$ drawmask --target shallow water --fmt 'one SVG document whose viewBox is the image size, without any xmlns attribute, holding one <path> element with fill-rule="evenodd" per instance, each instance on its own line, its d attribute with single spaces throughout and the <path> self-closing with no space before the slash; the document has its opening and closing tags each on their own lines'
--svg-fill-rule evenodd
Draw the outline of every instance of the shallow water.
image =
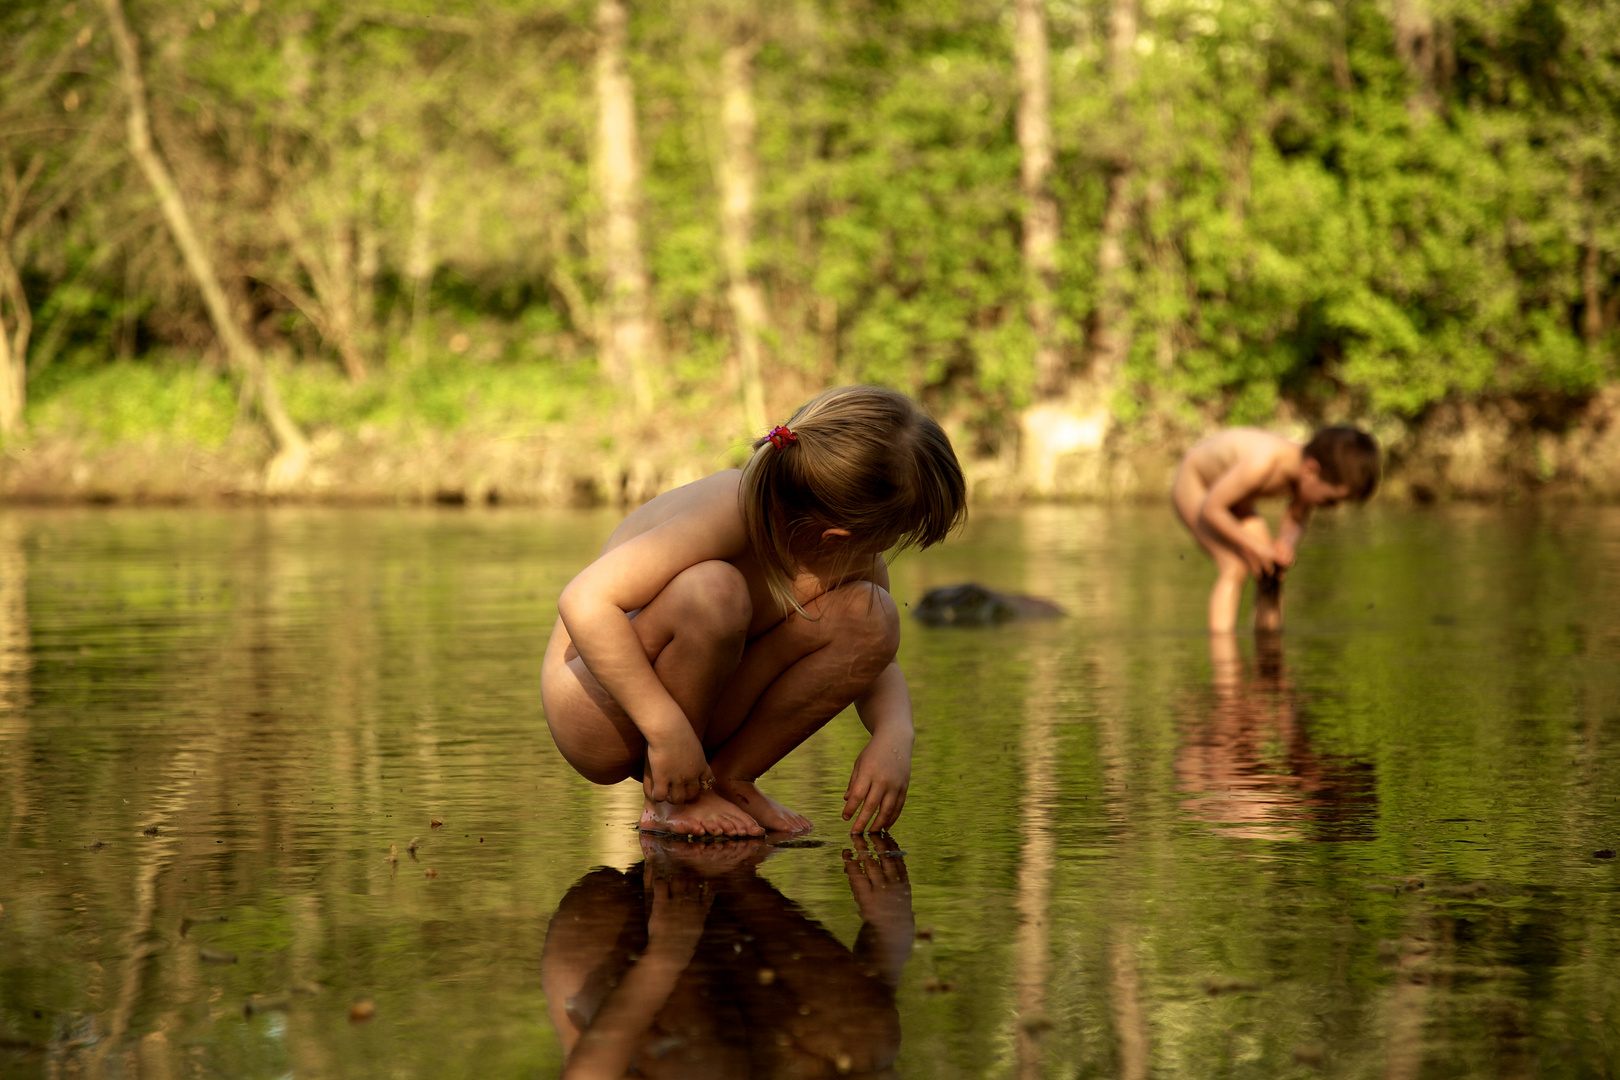
<svg viewBox="0 0 1620 1080">
<path fill-rule="evenodd" d="M 538 670 L 558 591 L 614 523 L 604 514 L 340 511 L 17 511 L 0 512 L 0 1077 L 522 1077 L 556 1075 L 576 1024 L 588 1024 L 587 1049 L 651 1075 L 893 1074 L 914 1077 L 1290 1077 L 1613 1076 L 1620 1072 L 1620 860 L 1593 855 L 1620 845 L 1620 514 L 1615 509 L 1346 509 L 1318 517 L 1289 585 L 1289 630 L 1279 643 L 1213 651 L 1200 626 L 1210 571 L 1164 509 L 1042 509 L 976 516 L 964 537 L 896 565 L 897 599 L 967 579 L 1056 599 L 1069 618 L 979 631 L 907 627 L 902 652 L 917 704 L 919 740 L 911 798 L 891 843 L 850 844 L 837 815 L 862 730 L 844 715 L 770 775 L 766 788 L 818 821 L 812 840 L 786 846 L 649 844 L 633 832 L 638 790 L 584 784 L 553 753 L 539 708 Z"/>
</svg>

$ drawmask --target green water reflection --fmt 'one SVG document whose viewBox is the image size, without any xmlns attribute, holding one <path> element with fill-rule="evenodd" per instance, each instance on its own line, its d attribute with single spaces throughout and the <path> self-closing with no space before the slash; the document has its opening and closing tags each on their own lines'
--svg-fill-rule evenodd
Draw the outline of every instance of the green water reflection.
<svg viewBox="0 0 1620 1080">
<path fill-rule="evenodd" d="M 1620 1066 L 1620 860 L 1592 857 L 1620 842 L 1620 511 L 1605 509 L 1342 510 L 1317 519 L 1292 580 L 1287 635 L 1213 650 L 1201 627 L 1210 571 L 1163 509 L 1045 508 L 976 516 L 965 537 L 895 567 L 898 600 L 965 579 L 1054 598 L 1069 618 L 976 632 L 908 626 L 901 652 L 919 709 L 916 774 L 894 854 L 858 853 L 840 833 L 841 792 L 865 732 L 840 717 L 772 775 L 773 792 L 818 821 L 820 847 L 648 854 L 632 828 L 639 791 L 584 784 L 553 753 L 539 712 L 538 669 L 558 590 L 598 546 L 614 518 L 597 514 L 370 511 L 0 511 L 0 1076 L 485 1077 L 556 1075 L 574 1033 L 592 1025 L 651 941 L 654 907 L 695 959 L 635 1038 L 645 1076 L 731 1055 L 704 1075 L 879 1071 L 914 1077 L 1286 1077 L 1615 1076 Z M 863 864 L 909 878 L 874 901 Z"/>
</svg>

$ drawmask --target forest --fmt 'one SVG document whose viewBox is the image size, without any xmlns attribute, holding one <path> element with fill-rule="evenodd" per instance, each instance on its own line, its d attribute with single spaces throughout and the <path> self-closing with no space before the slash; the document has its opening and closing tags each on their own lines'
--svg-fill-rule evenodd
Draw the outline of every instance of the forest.
<svg viewBox="0 0 1620 1080">
<path fill-rule="evenodd" d="M 184 498 L 221 494 L 550 502 L 631 500 L 738 459 L 748 441 L 822 386 L 866 380 L 914 393 L 948 424 L 981 497 L 1156 497 L 1178 451 L 1216 425 L 1254 423 L 1297 434 L 1328 421 L 1366 424 L 1389 449 L 1391 491 L 1420 498 L 1553 492 L 1620 498 L 1620 5 L 1600 0 L 498 0 L 88 0 L 12 3 L 0 5 L 0 491 L 16 499 Z"/>
</svg>

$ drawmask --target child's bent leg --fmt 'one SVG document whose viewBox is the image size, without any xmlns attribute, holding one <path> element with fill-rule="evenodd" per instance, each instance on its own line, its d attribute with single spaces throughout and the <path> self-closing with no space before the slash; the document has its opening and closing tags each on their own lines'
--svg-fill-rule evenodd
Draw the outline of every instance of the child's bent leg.
<svg viewBox="0 0 1620 1080">
<path fill-rule="evenodd" d="M 1220 549 L 1213 554 L 1217 567 L 1217 578 L 1210 595 L 1208 611 L 1208 625 L 1211 633 L 1220 634 L 1231 633 L 1235 628 L 1243 590 L 1249 576 L 1248 566 L 1234 551 Z"/>
<path fill-rule="evenodd" d="M 703 740 L 716 700 L 740 662 L 752 609 L 743 575 L 727 562 L 699 563 L 680 573 L 631 621 L 658 678 L 692 722 L 699 739 Z M 547 721 L 560 751 L 575 769 L 594 783 L 610 784 L 641 774 L 647 746 L 638 729 L 592 674 L 570 644 L 560 622 L 543 665 L 542 692 Z M 642 820 L 663 831 L 721 835 L 758 834 L 759 828 L 747 814 L 707 790 L 691 803 L 647 805 Z"/>
<path fill-rule="evenodd" d="M 753 782 L 864 692 L 895 657 L 899 640 L 899 611 L 887 592 L 871 582 L 852 582 L 831 591 L 807 606 L 810 620 L 796 613 L 749 645 L 733 679 L 717 704 L 706 745 L 714 749 L 711 759 L 716 789 L 769 829 L 796 832 L 808 830 L 811 822 L 761 793 Z"/>
<path fill-rule="evenodd" d="M 1217 578 L 1210 595 L 1208 606 L 1208 627 L 1211 633 L 1230 633 L 1235 627 L 1243 589 L 1249 575 L 1247 563 L 1237 551 L 1200 520 L 1200 512 L 1208 491 L 1195 472 L 1184 464 L 1176 475 L 1172 488 L 1172 504 L 1182 522 L 1217 567 Z"/>
<path fill-rule="evenodd" d="M 1280 571 L 1274 571 L 1271 575 L 1258 579 L 1254 604 L 1255 630 L 1263 632 L 1276 632 L 1282 628 L 1281 584 Z M 1243 530 L 1252 535 L 1268 548 L 1271 546 L 1271 536 L 1266 522 L 1258 514 L 1244 519 L 1241 523 Z"/>
</svg>

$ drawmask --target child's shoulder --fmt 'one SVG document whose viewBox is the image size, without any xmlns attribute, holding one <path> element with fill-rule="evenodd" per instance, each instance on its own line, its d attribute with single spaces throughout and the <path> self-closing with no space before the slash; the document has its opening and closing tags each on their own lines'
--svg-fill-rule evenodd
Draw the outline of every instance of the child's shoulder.
<svg viewBox="0 0 1620 1080">
<path fill-rule="evenodd" d="M 1279 455 L 1298 448 L 1298 444 L 1278 434 L 1255 427 L 1231 427 L 1218 430 L 1196 443 L 1188 452 L 1188 458 L 1216 459 L 1235 464 L 1238 460 Z"/>
<path fill-rule="evenodd" d="M 724 470 L 661 493 L 629 513 L 610 538 L 608 549 L 625 540 L 678 520 L 683 528 L 707 528 L 722 534 L 741 533 L 742 522 L 738 499 L 741 474 L 739 470 Z"/>
</svg>

